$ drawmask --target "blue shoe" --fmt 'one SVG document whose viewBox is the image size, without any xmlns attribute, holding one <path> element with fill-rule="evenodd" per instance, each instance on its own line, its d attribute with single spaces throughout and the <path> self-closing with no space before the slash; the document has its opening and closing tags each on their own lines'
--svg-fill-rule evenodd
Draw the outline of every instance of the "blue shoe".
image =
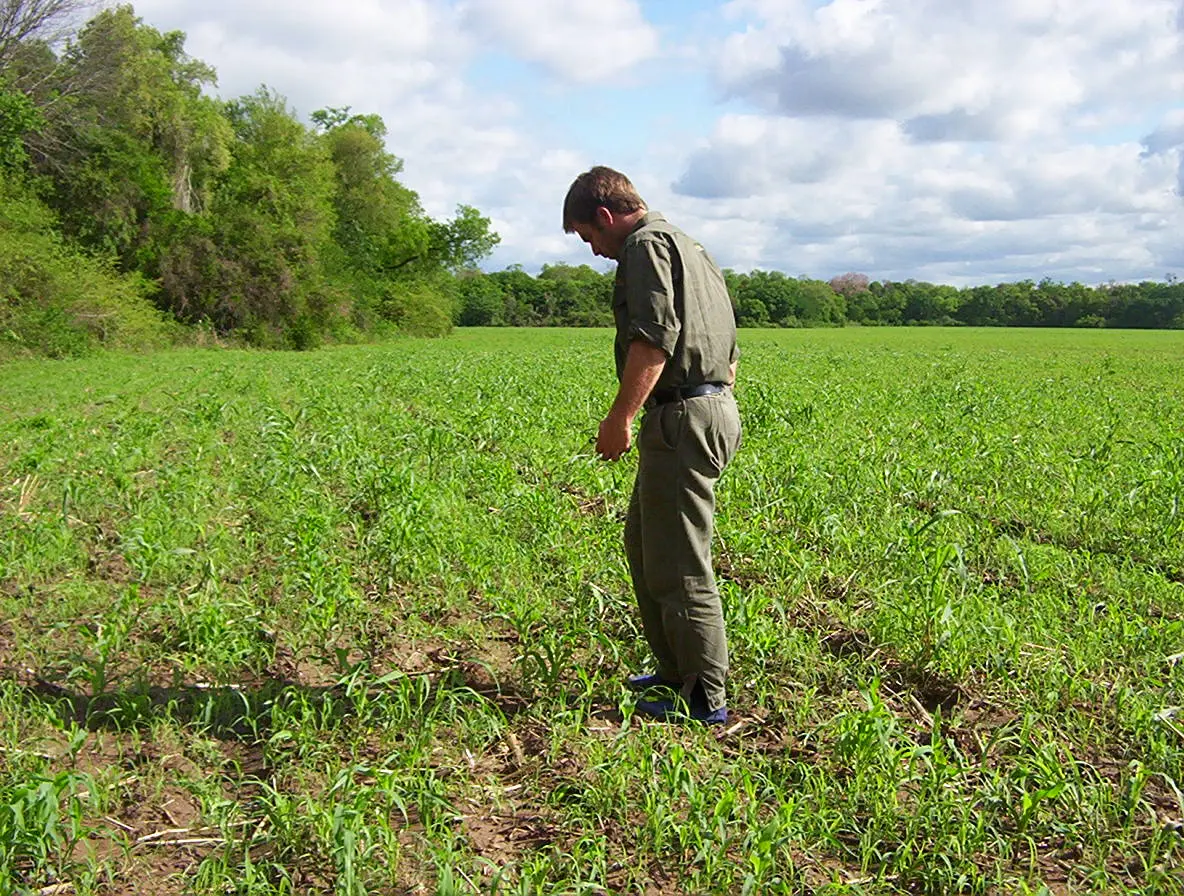
<svg viewBox="0 0 1184 896">
<path fill-rule="evenodd" d="M 728 718 L 728 710 L 725 706 L 714 710 L 709 710 L 704 706 L 687 705 L 681 701 L 669 700 L 659 700 L 657 701 L 639 701 L 635 707 L 637 711 L 662 721 L 680 721 L 691 720 L 708 725 L 721 725 L 726 723 Z"/>
<path fill-rule="evenodd" d="M 658 673 L 640 673 L 629 676 L 625 685 L 631 690 L 639 693 L 654 689 L 662 689 L 677 693 L 681 687 L 681 683 L 663 678 Z"/>
</svg>

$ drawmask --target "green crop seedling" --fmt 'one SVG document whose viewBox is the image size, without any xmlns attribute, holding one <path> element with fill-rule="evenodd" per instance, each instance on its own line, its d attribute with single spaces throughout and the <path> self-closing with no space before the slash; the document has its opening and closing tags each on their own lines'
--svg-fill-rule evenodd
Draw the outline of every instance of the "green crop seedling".
<svg viewBox="0 0 1184 896">
<path fill-rule="evenodd" d="M 1174 332 L 850 328 L 803 331 L 742 330 L 739 386 L 745 445 L 720 482 L 716 563 L 733 648 L 732 721 L 722 732 L 641 720 L 621 680 L 645 662 L 620 542 L 635 461 L 600 463 L 587 443 L 615 386 L 603 364 L 605 332 L 464 330 L 449 338 L 288 354 L 199 351 L 6 364 L 0 394 L 0 889 L 1 893 L 131 893 L 148 878 L 164 893 L 210 894 L 1005 893 L 1184 894 L 1184 514 L 1184 335 Z"/>
</svg>

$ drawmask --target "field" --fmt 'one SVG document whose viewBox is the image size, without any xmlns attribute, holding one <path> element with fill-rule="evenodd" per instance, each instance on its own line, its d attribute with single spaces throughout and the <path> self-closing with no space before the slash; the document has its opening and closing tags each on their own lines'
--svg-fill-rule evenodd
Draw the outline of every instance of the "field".
<svg viewBox="0 0 1184 896">
<path fill-rule="evenodd" d="M 789 893 L 1184 893 L 1184 332 L 846 329 L 842 331 L 741 331 L 740 402 L 746 442 L 720 484 L 716 559 L 732 645 L 731 723 L 721 731 L 636 718 L 622 678 L 646 664 L 619 542 L 635 461 L 598 462 L 589 441 L 613 391 L 609 332 L 464 330 L 449 338 L 291 354 L 197 351 L 4 365 L 0 376 L 0 894 Z"/>
</svg>

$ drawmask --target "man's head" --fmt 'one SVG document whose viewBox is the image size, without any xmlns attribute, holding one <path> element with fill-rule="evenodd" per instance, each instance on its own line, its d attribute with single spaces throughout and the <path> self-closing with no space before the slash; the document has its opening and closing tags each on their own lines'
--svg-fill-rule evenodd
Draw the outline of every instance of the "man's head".
<svg viewBox="0 0 1184 896">
<path fill-rule="evenodd" d="M 625 240 L 638 220 L 647 212 L 646 206 L 633 185 L 624 174 L 604 166 L 597 166 L 578 176 L 569 189 L 564 203 L 563 226 L 566 233 L 575 232 L 587 243 L 595 255 L 616 259 Z"/>
</svg>

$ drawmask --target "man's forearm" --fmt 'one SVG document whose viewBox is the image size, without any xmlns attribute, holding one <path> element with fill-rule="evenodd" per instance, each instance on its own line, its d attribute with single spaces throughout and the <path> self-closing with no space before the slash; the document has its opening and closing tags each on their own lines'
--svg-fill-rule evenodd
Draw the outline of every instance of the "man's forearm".
<svg viewBox="0 0 1184 896">
<path fill-rule="evenodd" d="M 600 425 L 596 443 L 598 456 L 614 462 L 628 452 L 632 443 L 632 423 L 659 379 L 667 359 L 661 350 L 641 340 L 634 340 L 629 347 L 617 394 L 612 406 Z"/>
<path fill-rule="evenodd" d="M 617 394 L 609 413 L 612 416 L 618 416 L 630 422 L 636 417 L 658 381 L 668 359 L 662 350 L 641 339 L 635 339 L 629 347 Z"/>
</svg>

